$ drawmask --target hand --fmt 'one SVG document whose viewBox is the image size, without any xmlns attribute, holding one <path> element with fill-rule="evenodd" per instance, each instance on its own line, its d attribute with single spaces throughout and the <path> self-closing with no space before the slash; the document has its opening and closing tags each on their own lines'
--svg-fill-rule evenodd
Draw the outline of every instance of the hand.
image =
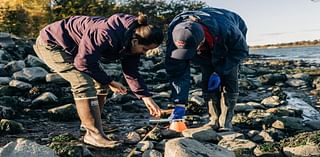
<svg viewBox="0 0 320 157">
<path fill-rule="evenodd" d="M 161 110 L 157 104 L 155 103 L 151 97 L 143 97 L 142 99 L 144 102 L 149 111 L 150 115 L 155 117 L 160 118 L 161 114 Z"/>
<path fill-rule="evenodd" d="M 113 81 L 108 84 L 109 87 L 114 93 L 123 95 L 126 94 L 127 94 L 127 90 L 122 84 L 118 82 Z"/>
</svg>

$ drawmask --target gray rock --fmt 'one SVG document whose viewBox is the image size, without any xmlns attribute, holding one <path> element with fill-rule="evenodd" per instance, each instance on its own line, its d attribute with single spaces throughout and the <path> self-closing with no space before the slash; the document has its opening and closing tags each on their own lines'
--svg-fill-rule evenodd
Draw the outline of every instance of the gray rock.
<svg viewBox="0 0 320 157">
<path fill-rule="evenodd" d="M 5 68 L 4 69 L 5 65 L 4 64 L 0 64 L 0 77 L 9 76 L 9 75 Z M 0 59 L 0 61 L 1 61 L 1 60 Z"/>
<path fill-rule="evenodd" d="M 69 82 L 67 81 L 63 78 L 57 73 L 48 73 L 45 78 L 46 78 L 46 82 L 51 83 L 61 84 L 65 84 Z"/>
<path fill-rule="evenodd" d="M 175 138 L 177 139 L 172 139 L 167 142 L 165 146 L 165 153 L 164 157 L 197 157 L 201 156 L 212 157 L 235 157 L 235 154 L 227 149 L 214 144 L 203 144 L 193 139 L 185 138 Z"/>
<path fill-rule="evenodd" d="M 32 88 L 32 85 L 28 83 L 22 81 L 16 80 L 12 80 L 9 82 L 9 86 L 12 87 L 19 88 L 17 89 L 23 90 L 27 90 Z"/>
<path fill-rule="evenodd" d="M 54 152 L 53 150 L 43 145 L 40 145 L 35 142 L 30 141 L 25 139 L 20 138 L 13 142 L 11 142 L 9 143 L 0 149 L 0 156 L 3 157 L 58 157 Z"/>
<path fill-rule="evenodd" d="M 303 80 L 297 79 L 290 79 L 286 81 L 286 84 L 290 85 L 288 86 L 297 87 L 306 86 L 307 84 L 307 82 Z"/>
<path fill-rule="evenodd" d="M 320 77 L 316 77 L 313 81 L 312 84 L 313 88 L 318 89 L 316 90 L 320 90 Z"/>
<path fill-rule="evenodd" d="M 261 141 L 266 142 L 274 142 L 274 139 L 269 135 L 270 134 L 264 131 L 261 131 L 260 133 L 252 137 L 251 140 L 255 142 L 263 142 Z"/>
<path fill-rule="evenodd" d="M 292 75 L 293 78 L 302 80 L 306 81 L 310 81 L 310 75 L 305 73 L 299 73 Z"/>
<path fill-rule="evenodd" d="M 222 139 L 211 127 L 198 127 L 200 128 L 195 128 L 187 129 L 182 132 L 182 135 L 185 137 L 193 138 L 199 141 L 218 141 Z"/>
<path fill-rule="evenodd" d="M 163 154 L 160 152 L 156 150 L 152 149 L 153 150 L 148 150 L 143 153 L 142 156 L 143 157 L 163 157 Z"/>
<path fill-rule="evenodd" d="M 153 149 L 154 148 L 154 144 L 150 141 L 142 141 L 138 143 L 136 147 L 137 147 L 137 149 L 143 152 L 145 152 L 147 150 Z"/>
<path fill-rule="evenodd" d="M 131 132 L 129 132 L 126 136 L 125 144 L 126 143 L 131 144 L 135 144 L 139 142 L 141 139 L 140 135 L 137 133 L 133 131 Z"/>
<path fill-rule="evenodd" d="M 16 72 L 21 70 L 26 67 L 25 62 L 22 60 L 18 60 L 20 61 L 12 61 L 10 62 L 4 67 L 6 71 L 10 74 L 12 74 Z"/>
<path fill-rule="evenodd" d="M 283 152 L 284 152 L 286 156 L 291 157 L 319 157 L 320 155 L 320 150 L 318 146 L 316 145 L 301 145 L 303 146 L 291 147 L 285 147 L 283 148 Z"/>
<path fill-rule="evenodd" d="M 259 77 L 258 76 L 258 80 L 259 80 L 261 84 L 269 85 L 273 85 L 277 82 L 283 82 L 287 80 L 287 76 L 284 74 L 265 74 L 267 75 L 263 75 Z"/>
<path fill-rule="evenodd" d="M 249 157 L 253 156 L 253 150 L 256 146 L 257 145 L 253 142 L 248 140 L 240 139 L 235 139 L 231 141 L 229 141 L 222 139 L 218 144 L 218 145 L 228 149 L 232 151 L 237 155 L 235 156 L 251 156 Z"/>
<path fill-rule="evenodd" d="M 0 132 L 2 132 L 10 134 L 15 134 L 20 133 L 24 131 L 24 129 L 21 123 L 19 123 L 15 121 L 6 119 L 2 119 L 0 122 Z"/>
<path fill-rule="evenodd" d="M 230 131 L 226 131 L 228 132 L 218 132 L 217 134 L 222 137 L 222 139 L 226 140 L 229 141 L 227 140 L 241 139 L 245 139 L 244 135 L 241 133 Z"/>
<path fill-rule="evenodd" d="M 142 66 L 139 68 L 142 68 L 148 70 L 152 69 L 152 68 L 154 65 L 153 61 L 149 60 L 142 62 Z"/>
<path fill-rule="evenodd" d="M 48 70 L 49 70 L 47 66 L 42 60 L 37 57 L 32 55 L 28 55 L 25 62 L 27 66 L 32 67 L 42 67 Z"/>
<path fill-rule="evenodd" d="M 307 121 L 305 122 L 306 126 L 307 126 L 315 130 L 320 130 L 320 120 L 314 120 L 310 121 Z"/>
<path fill-rule="evenodd" d="M 10 119 L 14 117 L 15 115 L 15 111 L 10 107 L 8 107 L 0 105 L 0 119 Z"/>
<path fill-rule="evenodd" d="M 12 60 L 12 58 L 5 50 L 1 49 L 0 50 L 0 63 L 7 63 Z"/>
<path fill-rule="evenodd" d="M 193 95 L 192 95 L 190 99 L 190 101 L 197 103 L 196 104 L 201 106 L 205 104 L 205 102 L 203 98 L 199 96 Z"/>
<path fill-rule="evenodd" d="M 30 103 L 32 103 L 32 107 L 38 107 L 38 105 L 43 104 L 49 104 L 56 103 L 58 102 L 58 98 L 52 93 L 50 92 L 46 92 L 42 94 L 36 98 Z"/>
<path fill-rule="evenodd" d="M 48 110 L 49 116 L 49 118 L 53 121 L 71 121 L 77 119 L 77 111 L 74 104 L 67 104 L 65 105 L 53 108 Z"/>
<path fill-rule="evenodd" d="M 277 96 L 273 96 L 266 98 L 261 101 L 261 104 L 265 106 L 270 108 L 272 107 L 276 107 L 280 105 L 282 103 L 280 103 L 281 101 L 279 97 Z"/>
<path fill-rule="evenodd" d="M 32 67 L 30 68 L 24 68 L 20 71 L 16 72 L 13 74 L 13 78 L 19 80 L 32 82 L 35 81 L 40 81 L 45 80 L 45 78 L 48 73 L 46 70 L 40 67 Z"/>
<path fill-rule="evenodd" d="M 16 44 L 15 43 L 12 39 L 10 34 L 5 32 L 0 32 L 0 46 L 4 48 L 12 47 Z"/>
<path fill-rule="evenodd" d="M 8 85 L 9 83 L 12 79 L 9 77 L 0 77 L 0 85 Z"/>
<path fill-rule="evenodd" d="M 304 130 L 306 129 L 304 125 L 303 124 L 303 120 L 302 118 L 290 117 L 284 117 L 282 118 L 278 118 L 273 124 L 272 122 L 272 127 L 278 129 L 283 130 L 300 131 Z"/>
</svg>

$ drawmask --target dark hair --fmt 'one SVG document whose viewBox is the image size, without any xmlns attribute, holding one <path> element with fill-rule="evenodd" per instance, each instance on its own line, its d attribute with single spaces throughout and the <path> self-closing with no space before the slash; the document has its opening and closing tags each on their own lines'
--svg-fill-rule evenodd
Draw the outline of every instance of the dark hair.
<svg viewBox="0 0 320 157">
<path fill-rule="evenodd" d="M 137 20 L 138 25 L 133 34 L 132 39 L 138 39 L 138 43 L 144 45 L 148 45 L 155 44 L 160 45 L 162 42 L 164 38 L 163 32 L 162 32 L 161 28 L 157 27 L 153 25 L 148 24 L 147 17 L 145 14 L 139 13 L 139 17 L 138 15 Z"/>
</svg>

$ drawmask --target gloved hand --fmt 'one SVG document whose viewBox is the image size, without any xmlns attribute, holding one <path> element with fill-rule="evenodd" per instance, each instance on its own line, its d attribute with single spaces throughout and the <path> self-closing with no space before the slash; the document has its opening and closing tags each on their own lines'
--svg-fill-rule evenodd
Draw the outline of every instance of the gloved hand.
<svg viewBox="0 0 320 157">
<path fill-rule="evenodd" d="M 217 90 L 218 89 L 219 89 L 221 82 L 220 78 L 218 74 L 214 72 L 215 73 L 212 73 L 209 79 L 208 84 L 208 92 L 213 92 Z"/>
<path fill-rule="evenodd" d="M 185 109 L 186 111 L 185 106 L 184 104 L 179 104 L 177 105 L 176 105 L 169 118 L 167 119 L 175 120 L 179 119 L 183 119 L 183 118 L 185 115 Z"/>
</svg>

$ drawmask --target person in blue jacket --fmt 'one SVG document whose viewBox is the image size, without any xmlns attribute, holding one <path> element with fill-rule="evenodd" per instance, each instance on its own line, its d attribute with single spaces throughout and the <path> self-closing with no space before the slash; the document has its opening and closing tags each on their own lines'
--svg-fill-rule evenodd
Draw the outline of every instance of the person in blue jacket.
<svg viewBox="0 0 320 157">
<path fill-rule="evenodd" d="M 87 131 L 83 138 L 85 143 L 98 147 L 111 148 L 119 145 L 118 141 L 110 141 L 104 133 L 102 127 L 101 113 L 106 102 L 106 96 L 108 87 L 113 92 L 117 94 L 127 94 L 127 88 L 123 85 L 112 78 L 108 74 L 100 65 L 101 60 L 114 61 L 112 60 L 119 60 L 122 67 L 123 74 L 132 92 L 140 99 L 144 102 L 149 111 L 152 116 L 160 117 L 161 111 L 159 107 L 152 98 L 152 94 L 148 90 L 143 79 L 140 75 L 138 69 L 140 56 L 144 54 L 149 50 L 157 47 L 163 42 L 163 34 L 161 29 L 147 23 L 146 17 L 142 14 L 137 17 L 135 16 L 122 13 L 117 13 L 108 18 L 95 16 L 73 16 L 53 23 L 48 25 L 42 29 L 34 47 L 36 53 L 47 65 L 70 83 L 78 114 L 81 121 L 81 126 Z"/>
<path fill-rule="evenodd" d="M 202 75 L 201 85 L 204 99 L 208 106 L 208 111 L 210 115 L 210 121 L 206 125 L 216 129 L 225 129 L 229 130 L 233 129 L 232 122 L 232 118 L 234 114 L 234 108 L 239 94 L 238 81 L 238 73 L 240 62 L 248 56 L 248 48 L 246 40 L 247 27 L 243 19 L 235 13 L 224 9 L 212 8 L 204 8 L 199 10 L 183 12 L 175 17 L 170 24 L 168 30 L 168 36 L 165 60 L 166 71 L 169 79 L 172 90 L 171 98 L 173 103 L 177 106 L 185 105 L 188 100 L 188 96 L 190 85 L 190 61 L 199 64 L 201 69 Z"/>
</svg>

